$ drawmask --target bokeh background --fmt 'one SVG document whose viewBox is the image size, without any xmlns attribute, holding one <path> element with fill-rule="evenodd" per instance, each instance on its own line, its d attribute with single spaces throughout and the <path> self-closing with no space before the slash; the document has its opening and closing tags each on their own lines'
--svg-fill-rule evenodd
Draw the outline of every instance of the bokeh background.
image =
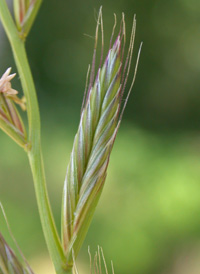
<svg viewBox="0 0 200 274">
<path fill-rule="evenodd" d="M 118 23 L 121 18 L 121 11 L 125 12 L 127 28 L 127 33 L 130 33 L 133 15 L 137 14 L 137 29 L 133 67 L 140 42 L 144 42 L 136 81 L 123 120 L 112 155 L 105 187 L 93 221 L 78 260 L 78 264 L 81 274 L 89 274 L 89 259 L 86 248 L 89 244 L 93 255 L 98 245 L 103 247 L 109 270 L 113 259 L 116 274 L 200 274 L 200 0 L 194 0 L 84 0 L 45 0 L 27 42 L 27 51 L 37 89 L 42 118 L 42 140 L 48 188 L 57 225 L 60 230 L 60 210 L 63 183 L 75 132 L 78 125 L 87 69 L 92 57 L 97 14 L 99 7 L 103 5 L 104 28 L 106 41 L 105 52 L 106 52 L 114 20 L 113 13 L 117 13 Z M 15 237 L 37 274 L 55 273 L 48 257 L 40 225 L 30 170 L 25 153 L 12 142 L 4 133 L 0 131 L 0 198 L 4 206 Z M 8 41 L 1 26 L 0 31 L 0 71 L 2 74 L 9 65 L 16 71 Z M 8 242 L 14 247 L 1 215 L 0 228 Z M 19 78 L 13 79 L 13 86 L 21 90 Z"/>
</svg>

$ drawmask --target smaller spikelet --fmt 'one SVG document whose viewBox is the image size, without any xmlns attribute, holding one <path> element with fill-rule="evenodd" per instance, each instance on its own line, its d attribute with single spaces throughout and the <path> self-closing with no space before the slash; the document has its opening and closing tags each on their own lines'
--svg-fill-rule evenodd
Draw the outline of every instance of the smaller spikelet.
<svg viewBox="0 0 200 274">
<path fill-rule="evenodd" d="M 130 93 L 130 89 L 124 103 L 123 98 L 125 88 L 130 68 L 135 34 L 136 22 L 134 17 L 133 25 L 127 57 L 124 59 L 125 39 L 125 25 L 124 16 L 122 16 L 122 21 L 120 31 L 114 43 L 112 43 L 102 66 L 101 63 L 94 81 L 94 76 L 96 45 L 96 40 L 94 55 L 92 64 L 90 81 L 83 105 L 78 131 L 75 137 L 72 151 L 64 185 L 62 223 L 62 232 L 63 246 L 66 257 L 66 267 L 71 268 L 73 264 L 72 251 L 73 249 L 75 259 L 82 244 L 90 224 L 105 182 L 110 155 L 127 101 Z M 100 9 L 97 25 L 97 30 L 102 20 L 102 13 Z M 134 78 L 131 87 L 134 81 Z"/>
<path fill-rule="evenodd" d="M 6 242 L 1 233 L 0 234 L 0 273 L 3 274 L 34 274 L 32 270 L 31 270 L 29 266 L 23 266 L 16 256 L 13 251 Z"/>
<path fill-rule="evenodd" d="M 13 0 L 14 8 L 15 21 L 16 21 L 17 28 L 22 39 L 25 39 L 29 32 L 35 19 L 35 17 L 37 13 L 42 1 L 40 0 Z"/>
<path fill-rule="evenodd" d="M 13 235 L 6 216 L 3 206 L 0 201 L 0 211 L 1 209 L 6 224 L 11 237 L 16 246 L 18 251 L 21 256 L 23 263 L 23 265 L 16 256 L 14 252 L 9 246 L 0 231 L 0 274 L 34 274 L 29 265 L 25 257 L 19 247 Z"/>
<path fill-rule="evenodd" d="M 18 96 L 17 97 L 18 91 L 14 90 L 11 85 L 11 81 L 15 76 L 17 74 L 10 74 L 11 70 L 9 67 L 0 79 L 0 128 L 5 132 L 21 146 L 25 147 L 27 140 L 27 136 L 25 128 L 23 122 L 19 113 L 16 107 L 16 104 L 20 106 L 22 110 L 26 110 L 26 106 L 24 96 L 21 100 Z"/>
</svg>

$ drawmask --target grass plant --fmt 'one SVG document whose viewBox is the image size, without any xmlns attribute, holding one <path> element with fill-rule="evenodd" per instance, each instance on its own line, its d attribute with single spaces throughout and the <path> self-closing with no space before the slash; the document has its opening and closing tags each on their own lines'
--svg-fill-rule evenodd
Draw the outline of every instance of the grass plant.
<svg viewBox="0 0 200 274">
<path fill-rule="evenodd" d="M 124 15 L 123 13 L 119 32 L 114 42 L 115 23 L 111 37 L 109 50 L 103 64 L 103 53 L 104 41 L 103 30 L 102 7 L 99 12 L 96 29 L 94 51 L 90 75 L 88 70 L 89 82 L 86 86 L 82 107 L 79 127 L 75 137 L 64 185 L 62 208 L 62 232 L 61 238 L 56 228 L 48 196 L 42 156 L 40 130 L 40 117 L 37 97 L 34 83 L 28 61 L 25 48 L 25 40 L 30 30 L 42 1 L 36 0 L 14 0 L 15 21 L 13 20 L 5 0 L 0 0 L 0 18 L 9 40 L 20 78 L 24 95 L 21 99 L 16 96 L 18 92 L 11 87 L 11 81 L 15 74 L 10 74 L 11 68 L 7 70 L 0 80 L 0 127 L 19 145 L 23 147 L 28 156 L 33 178 L 38 208 L 44 235 L 50 256 L 54 265 L 57 274 L 78 273 L 75 262 L 87 232 L 104 185 L 110 156 L 114 143 L 131 90 L 135 80 L 140 51 L 137 59 L 135 71 L 131 85 L 124 99 L 125 89 L 130 70 L 136 29 L 136 20 L 134 16 L 128 49 L 126 55 L 126 31 Z M 0 269 L 3 274 L 12 273 L 33 273 L 22 255 L 25 266 L 22 265 L 8 245 L 0 233 Z M 99 248 L 94 258 L 94 263 L 91 262 L 91 273 L 102 273 L 101 266 L 101 257 L 103 260 L 106 273 L 108 273 L 102 249 Z M 101 35 L 102 45 L 101 56 L 97 72 L 95 72 L 96 64 L 96 55 L 99 29 L 101 29 Z M 26 130 L 16 104 L 20 105 L 23 110 L 27 109 L 28 129 Z"/>
</svg>

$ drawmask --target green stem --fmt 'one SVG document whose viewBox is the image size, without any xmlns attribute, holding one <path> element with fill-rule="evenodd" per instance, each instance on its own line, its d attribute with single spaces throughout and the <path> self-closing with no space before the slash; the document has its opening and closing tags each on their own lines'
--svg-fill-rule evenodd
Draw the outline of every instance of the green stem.
<svg viewBox="0 0 200 274">
<path fill-rule="evenodd" d="M 29 160 L 33 176 L 36 195 L 39 211 L 43 231 L 50 255 L 55 267 L 57 274 L 72 274 L 72 271 L 64 270 L 65 257 L 61 246 L 60 239 L 57 232 L 49 202 L 47 191 L 42 157 L 40 135 L 40 117 L 38 103 L 35 88 L 27 58 L 23 41 L 20 38 L 17 30 L 9 11 L 5 0 L 0 0 L 0 14 L 1 20 L 11 45 L 13 53 L 20 77 L 27 103 L 27 107 L 29 130 L 29 143 L 32 145 L 28 153 Z"/>
</svg>

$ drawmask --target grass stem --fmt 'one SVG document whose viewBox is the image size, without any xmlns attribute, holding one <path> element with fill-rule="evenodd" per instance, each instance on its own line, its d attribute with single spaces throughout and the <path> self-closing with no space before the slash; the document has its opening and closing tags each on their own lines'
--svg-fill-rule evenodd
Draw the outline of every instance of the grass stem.
<svg viewBox="0 0 200 274">
<path fill-rule="evenodd" d="M 20 77 L 21 82 L 25 97 L 26 97 L 29 129 L 29 138 L 30 148 L 28 152 L 28 156 L 33 176 L 36 195 L 42 227 L 45 238 L 50 255 L 55 267 L 57 274 L 72 274 L 71 270 L 69 271 L 63 269 L 65 259 L 64 255 L 54 221 L 48 197 L 42 157 L 40 131 L 40 117 L 37 97 L 33 80 L 26 54 L 24 43 L 20 38 L 19 34 L 10 13 L 5 0 L 0 0 L 0 17 L 5 30 L 11 45 L 14 57 Z"/>
</svg>

